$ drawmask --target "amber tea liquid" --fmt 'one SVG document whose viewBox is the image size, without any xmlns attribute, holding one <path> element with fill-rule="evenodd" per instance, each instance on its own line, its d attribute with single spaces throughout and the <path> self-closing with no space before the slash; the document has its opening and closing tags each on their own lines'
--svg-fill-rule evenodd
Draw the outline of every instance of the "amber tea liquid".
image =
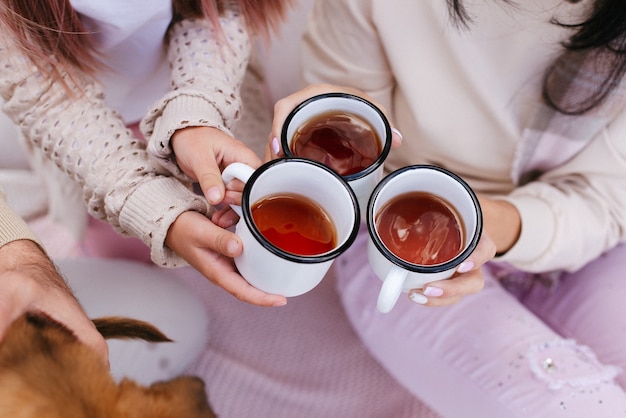
<svg viewBox="0 0 626 418">
<path fill-rule="evenodd" d="M 258 229 L 265 238 L 275 246 L 293 254 L 306 256 L 323 254 L 336 248 L 336 232 L 334 224 L 324 209 L 308 198 L 298 194 L 286 193 L 267 196 L 254 204 L 251 209 L 253 219 Z"/>
<path fill-rule="evenodd" d="M 375 222 L 378 234 L 386 247 L 398 257 L 410 263 L 421 265 L 434 265 L 446 262 L 454 258 L 462 251 L 464 243 L 464 230 L 462 220 L 450 204 L 446 201 L 429 193 L 421 192 L 410 192 L 397 196 L 384 204 L 377 214 Z"/>
<path fill-rule="evenodd" d="M 297 156 L 313 159 L 326 165 L 342 176 L 353 174 L 362 171 L 374 163 L 382 151 L 380 139 L 371 125 L 366 121 L 358 116 L 344 112 L 333 111 L 319 115 L 306 122 L 295 132 L 291 147 L 292 153 Z"/>
</svg>

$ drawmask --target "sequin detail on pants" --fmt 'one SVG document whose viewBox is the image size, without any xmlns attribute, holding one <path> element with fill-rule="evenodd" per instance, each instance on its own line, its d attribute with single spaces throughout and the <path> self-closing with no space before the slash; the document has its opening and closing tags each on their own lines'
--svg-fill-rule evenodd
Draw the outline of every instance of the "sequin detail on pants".
<svg viewBox="0 0 626 418">
<path fill-rule="evenodd" d="M 619 367 L 601 364 L 589 347 L 576 344 L 575 340 L 566 339 L 547 342 L 531 347 L 528 354 L 529 365 L 535 377 L 546 382 L 551 390 L 558 390 L 568 385 L 575 388 L 579 388 L 612 381 L 621 371 Z"/>
</svg>

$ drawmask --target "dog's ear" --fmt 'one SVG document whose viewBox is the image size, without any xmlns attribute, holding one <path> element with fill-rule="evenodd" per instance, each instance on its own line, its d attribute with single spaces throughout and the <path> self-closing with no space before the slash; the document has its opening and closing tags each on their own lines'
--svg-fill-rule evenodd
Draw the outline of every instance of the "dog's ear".
<svg viewBox="0 0 626 418">
<path fill-rule="evenodd" d="M 216 418 L 217 416 L 211 408 L 207 400 L 204 382 L 199 378 L 191 376 L 183 376 L 164 382 L 157 382 L 148 387 L 142 387 L 129 380 L 121 380 L 119 387 L 118 403 L 116 407 L 116 417 L 122 417 L 130 416 L 140 418 Z M 137 405 L 145 405 L 141 411 L 137 411 Z"/>
<path fill-rule="evenodd" d="M 76 336 L 66 327 L 43 313 L 27 313 L 16 319 L 9 327 L 0 345 L 0 367 L 11 367 L 12 364 L 20 363 L 27 355 L 31 355 L 35 352 L 42 352 L 49 356 L 54 356 L 58 348 L 70 343 L 75 343 L 77 340 Z M 26 345 L 29 350 L 24 350 Z"/>
<path fill-rule="evenodd" d="M 28 312 L 23 315 L 24 320 L 34 328 L 39 333 L 45 330 L 54 330 L 51 332 L 55 334 L 58 333 L 64 335 L 70 340 L 74 341 L 76 338 L 72 331 L 64 325 L 62 324 L 43 312 Z"/>
</svg>

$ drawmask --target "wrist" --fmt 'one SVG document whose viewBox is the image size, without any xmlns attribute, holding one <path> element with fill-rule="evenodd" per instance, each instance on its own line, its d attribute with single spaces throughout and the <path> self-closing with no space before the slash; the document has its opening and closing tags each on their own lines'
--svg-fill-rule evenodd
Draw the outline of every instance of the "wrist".
<svg viewBox="0 0 626 418">
<path fill-rule="evenodd" d="M 0 248 L 0 274 L 11 272 L 16 272 L 24 274 L 41 283 L 70 291 L 64 279 L 61 277 L 54 264 L 43 250 L 36 242 L 26 239 L 21 240 L 11 241 Z"/>
<path fill-rule="evenodd" d="M 481 206 L 483 211 L 484 225 L 485 229 L 493 240 L 496 246 L 496 254 L 502 255 L 512 248 L 519 238 L 521 231 L 521 217 L 516 207 L 508 201 L 503 200 L 481 199 Z"/>
<path fill-rule="evenodd" d="M 12 241 L 0 247 L 0 272 L 9 271 L 13 271 L 19 268 L 25 262 L 36 262 L 40 259 L 47 260 L 47 257 L 39 245 L 33 241 L 28 239 L 21 239 Z"/>
</svg>

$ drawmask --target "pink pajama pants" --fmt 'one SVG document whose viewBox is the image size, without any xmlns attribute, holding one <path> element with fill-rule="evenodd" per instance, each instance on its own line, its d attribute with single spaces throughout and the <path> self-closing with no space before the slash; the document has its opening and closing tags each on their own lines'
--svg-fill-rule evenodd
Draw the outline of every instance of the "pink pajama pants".
<svg viewBox="0 0 626 418">
<path fill-rule="evenodd" d="M 485 287 L 480 293 L 465 298 L 456 305 L 437 308 L 420 306 L 402 296 L 390 314 L 380 314 L 375 306 L 381 282 L 368 265 L 366 251 L 366 232 L 362 231 L 355 244 L 334 264 L 343 305 L 353 327 L 372 354 L 394 378 L 445 418 L 460 417 L 626 417 L 626 378 L 621 370 L 626 367 L 626 283 L 624 273 L 626 246 L 620 246 L 574 274 L 567 274 L 557 286 L 549 287 L 537 282 L 521 297 L 517 297 L 503 287 L 489 272 L 485 271 Z"/>
</svg>

